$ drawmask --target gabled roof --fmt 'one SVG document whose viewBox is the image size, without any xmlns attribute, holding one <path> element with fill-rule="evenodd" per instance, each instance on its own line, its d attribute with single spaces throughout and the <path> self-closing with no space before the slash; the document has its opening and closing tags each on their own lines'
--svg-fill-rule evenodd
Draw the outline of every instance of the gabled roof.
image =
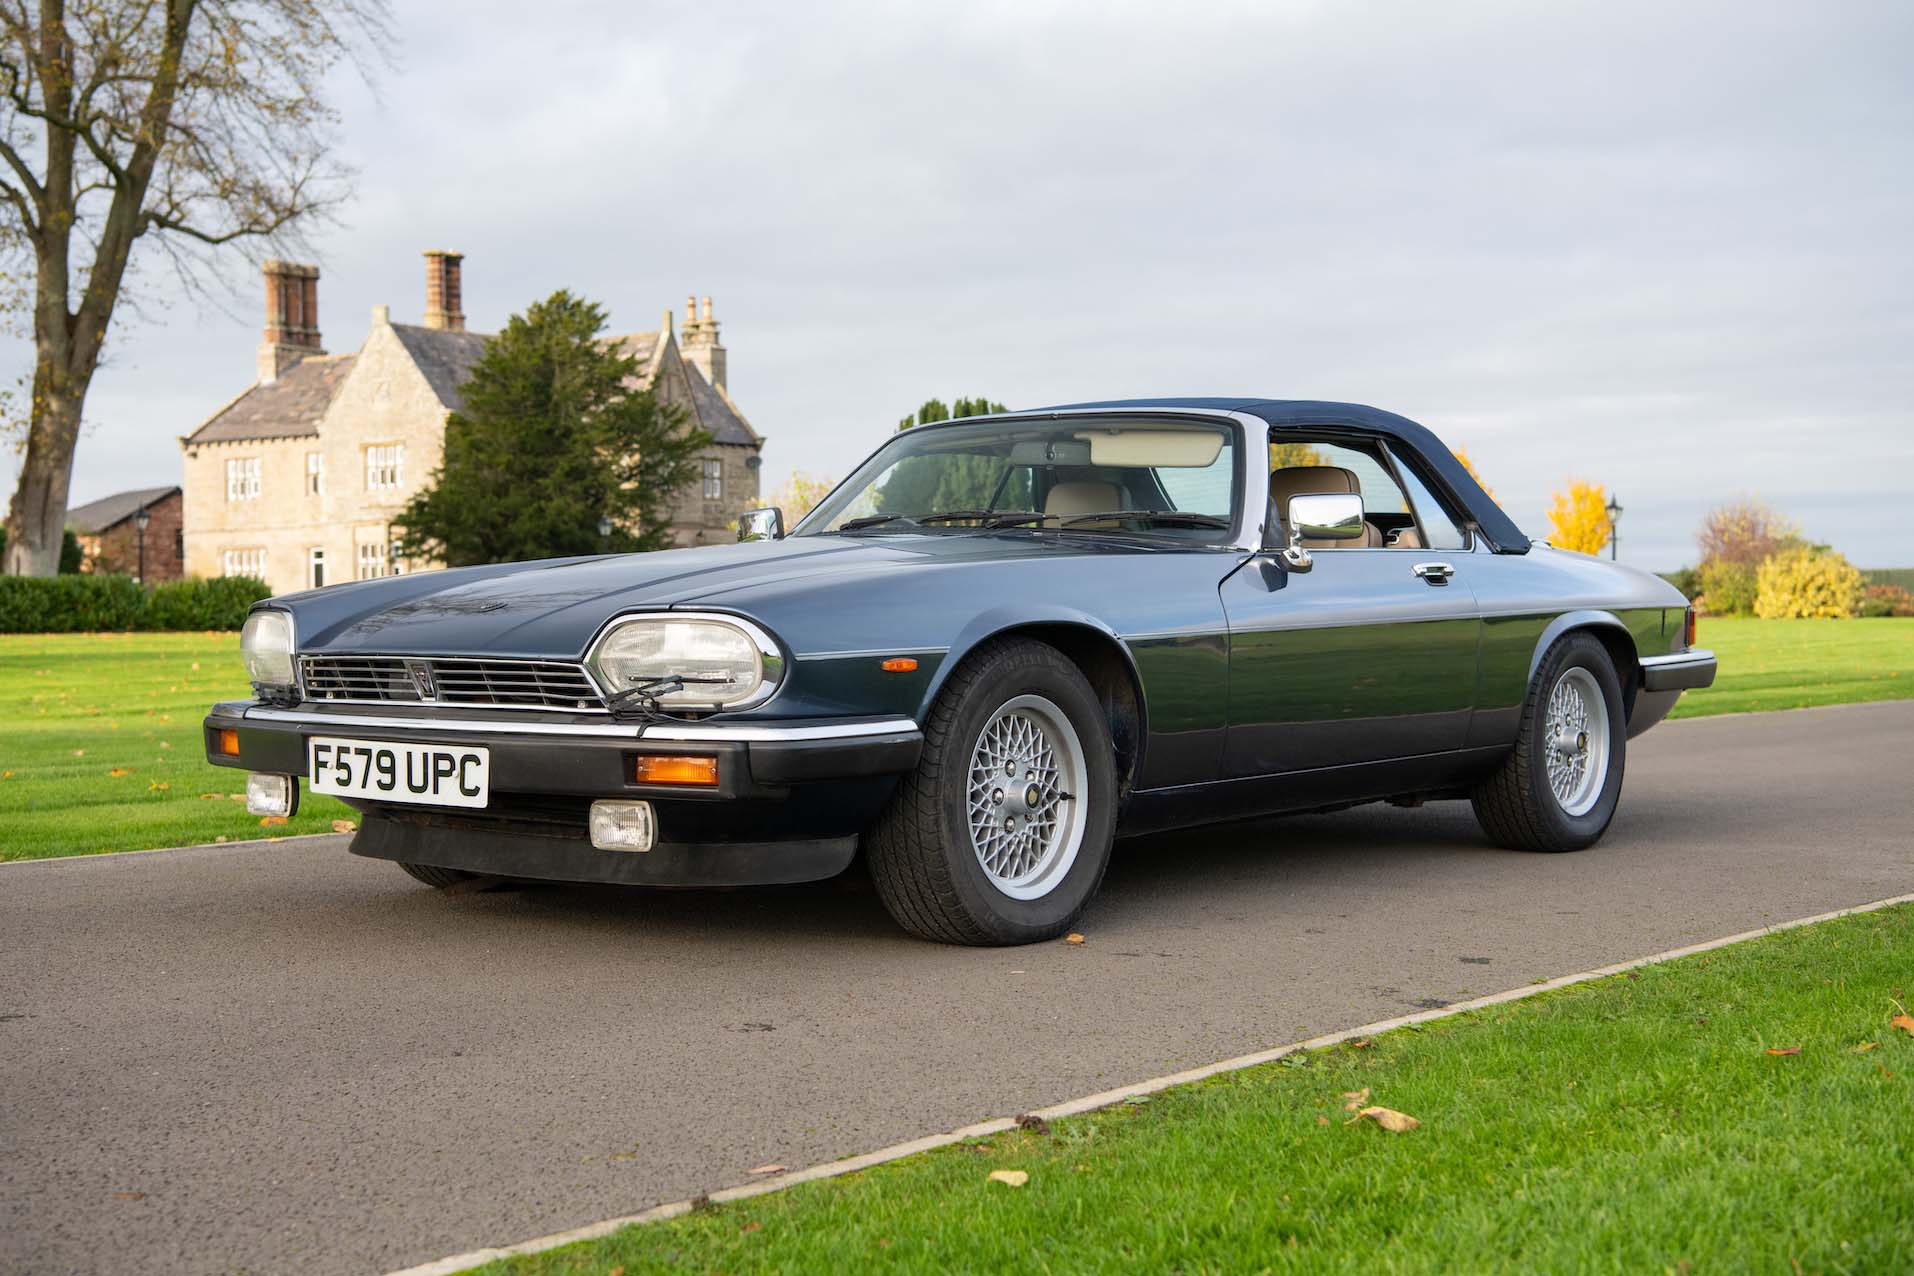
<svg viewBox="0 0 1914 1276">
<path fill-rule="evenodd" d="M 323 416 L 355 362 L 356 354 L 308 356 L 285 370 L 273 382 L 256 384 L 217 412 L 186 439 L 187 444 L 313 436 Z"/>
<path fill-rule="evenodd" d="M 483 353 L 491 334 L 399 324 L 391 324 L 392 330 L 441 403 L 449 409 L 458 411 L 462 406 L 460 388 Z"/>
<path fill-rule="evenodd" d="M 692 403 L 698 423 L 712 438 L 715 443 L 757 447 L 761 441 L 723 390 L 709 382 L 695 363 L 686 360 L 685 369 L 692 391 Z"/>
<path fill-rule="evenodd" d="M 179 486 L 175 485 L 117 493 L 68 510 L 65 524 L 77 533 L 98 534 L 131 517 L 142 507 L 150 506 L 180 491 Z"/>
</svg>

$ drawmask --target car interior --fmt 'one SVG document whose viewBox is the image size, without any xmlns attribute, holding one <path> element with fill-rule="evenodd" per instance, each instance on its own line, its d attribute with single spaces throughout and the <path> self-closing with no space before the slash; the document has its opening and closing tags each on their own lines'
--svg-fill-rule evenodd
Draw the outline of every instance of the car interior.
<svg viewBox="0 0 1914 1276">
<path fill-rule="evenodd" d="M 1424 525 L 1434 522 L 1438 533 L 1433 542 L 1437 548 L 1462 548 L 1466 544 L 1459 528 L 1424 485 L 1397 465 L 1388 464 L 1379 452 L 1345 442 L 1305 439 L 1283 443 L 1272 449 L 1273 459 L 1288 462 L 1272 465 L 1268 491 L 1284 543 L 1290 542 L 1289 503 L 1296 496 L 1312 494 L 1357 494 L 1363 499 L 1366 535 L 1356 540 L 1301 539 L 1300 545 L 1311 550 L 1364 549 L 1425 549 L 1433 543 L 1424 534 Z M 1400 476 L 1408 476 L 1415 492 L 1406 491 Z"/>
</svg>

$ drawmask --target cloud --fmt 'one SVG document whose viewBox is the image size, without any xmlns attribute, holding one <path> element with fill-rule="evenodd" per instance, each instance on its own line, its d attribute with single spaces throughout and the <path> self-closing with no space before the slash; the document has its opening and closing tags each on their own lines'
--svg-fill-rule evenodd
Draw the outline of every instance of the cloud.
<svg viewBox="0 0 1914 1276">
<path fill-rule="evenodd" d="M 925 396 L 982 393 L 1016 406 L 1133 394 L 1239 393 L 1366 400 L 1420 419 L 1470 451 L 1524 528 L 1541 535 L 1549 491 L 1573 474 L 1609 484 L 1623 500 L 1622 555 L 1657 568 L 1687 561 L 1702 510 L 1736 492 L 1759 492 L 1864 564 L 1914 563 L 1914 532 L 1899 508 L 1914 462 L 1913 174 L 1906 161 L 1914 123 L 1914 11 L 1905 6 L 1252 4 L 678 5 L 547 5 L 405 4 L 403 65 L 373 98 L 342 79 L 347 149 L 363 172 L 348 226 L 319 237 L 323 325 L 333 350 L 357 345 L 371 303 L 417 315 L 423 247 L 465 250 L 468 314 L 482 328 L 561 285 L 602 299 L 620 328 L 646 328 L 688 290 L 716 297 L 738 400 L 768 436 L 767 484 L 794 467 L 842 474 Z M 163 320 L 120 331 L 79 459 L 76 501 L 177 471 L 175 438 L 245 382 L 257 333 L 250 279 L 230 316 L 176 305 Z"/>
</svg>

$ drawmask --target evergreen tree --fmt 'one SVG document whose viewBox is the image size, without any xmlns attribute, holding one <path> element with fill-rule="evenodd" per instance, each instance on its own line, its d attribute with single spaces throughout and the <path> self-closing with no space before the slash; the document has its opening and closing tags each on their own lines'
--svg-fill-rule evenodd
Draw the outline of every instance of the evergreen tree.
<svg viewBox="0 0 1914 1276">
<path fill-rule="evenodd" d="M 987 507 L 1002 480 L 1007 464 L 1004 460 L 980 455 L 917 457 L 902 461 L 877 495 L 876 511 L 909 514 Z M 979 397 L 957 399 L 949 406 L 934 397 L 921 405 L 915 414 L 900 419 L 899 431 L 936 422 L 1008 412 L 1004 405 Z"/>
<path fill-rule="evenodd" d="M 562 290 L 513 317 L 489 344 L 462 388 L 464 407 L 447 419 L 443 461 L 402 514 L 405 555 L 438 559 L 454 566 L 616 551 L 625 552 L 665 548 L 674 497 L 696 478 L 707 433 L 688 428 L 683 410 L 664 406 L 648 391 L 635 390 L 638 363 L 601 339 L 606 317 L 599 306 Z M 600 520 L 609 518 L 612 531 L 601 537 Z"/>
</svg>

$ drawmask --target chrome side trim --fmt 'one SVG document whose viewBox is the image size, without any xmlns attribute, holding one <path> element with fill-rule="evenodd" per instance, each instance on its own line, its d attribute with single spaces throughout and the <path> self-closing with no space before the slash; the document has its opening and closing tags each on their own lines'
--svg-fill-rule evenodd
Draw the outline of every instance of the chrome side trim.
<svg viewBox="0 0 1914 1276">
<path fill-rule="evenodd" d="M 763 724 L 745 722 L 559 723 L 386 715 L 328 713 L 251 704 L 242 711 L 245 721 L 322 729 L 357 727 L 399 731 L 470 732 L 491 735 L 553 736 L 580 739 L 611 739 L 635 741 L 784 742 L 824 741 L 920 734 L 915 721 L 903 716 L 848 721 L 834 720 L 815 723 Z"/>
</svg>

